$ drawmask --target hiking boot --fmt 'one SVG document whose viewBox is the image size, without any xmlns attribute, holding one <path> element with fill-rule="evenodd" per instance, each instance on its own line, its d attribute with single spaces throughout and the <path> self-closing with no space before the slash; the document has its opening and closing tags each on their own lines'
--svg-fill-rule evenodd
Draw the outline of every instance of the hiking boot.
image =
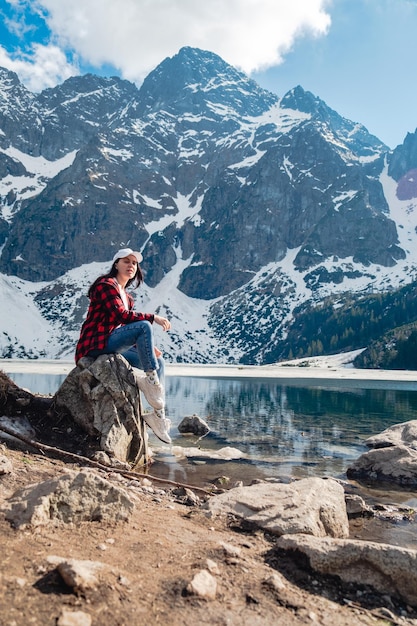
<svg viewBox="0 0 417 626">
<path fill-rule="evenodd" d="M 156 384 L 153 383 L 145 376 L 142 377 L 136 376 L 136 379 L 138 387 L 143 393 L 147 401 L 152 408 L 157 409 L 163 409 L 165 404 L 164 399 L 164 391 L 163 387 L 160 383 Z"/>
<path fill-rule="evenodd" d="M 171 422 L 170 420 L 164 417 L 159 417 L 154 413 L 147 413 L 142 416 L 146 424 L 150 427 L 153 432 L 159 439 L 165 443 L 170 444 L 172 443 L 169 433 Z"/>
</svg>

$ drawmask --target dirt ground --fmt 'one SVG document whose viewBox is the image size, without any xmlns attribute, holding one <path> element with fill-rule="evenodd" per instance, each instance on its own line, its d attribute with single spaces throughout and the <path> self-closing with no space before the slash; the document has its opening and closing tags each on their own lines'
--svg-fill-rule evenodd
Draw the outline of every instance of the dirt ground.
<svg viewBox="0 0 417 626">
<path fill-rule="evenodd" d="M 202 506 L 185 504 L 174 488 L 154 481 L 148 487 L 132 490 L 129 479 L 109 469 L 105 477 L 125 487 L 135 500 L 135 512 L 129 521 L 112 525 L 96 522 L 40 527 L 30 530 L 15 530 L 0 514 L 0 626 L 56 626 L 64 612 L 82 612 L 90 617 L 92 626 L 136 626 L 152 623 L 172 626 L 201 624 L 238 626 L 318 624 L 329 626 L 400 624 L 417 624 L 417 613 L 411 609 L 360 585 L 343 586 L 337 578 L 318 576 L 310 571 L 307 564 L 290 559 L 276 550 L 274 538 L 258 530 L 244 529 L 233 519 L 209 519 Z M 0 509 L 15 490 L 25 485 L 42 481 L 57 475 L 66 468 L 79 469 L 79 465 L 2 445 L 0 453 L 12 460 L 13 472 L 0 477 Z M 99 588 L 78 595 L 64 584 L 55 567 L 46 560 L 50 555 L 99 562 L 108 566 L 100 572 Z M 186 588 L 197 572 L 208 567 L 207 558 L 216 563 L 219 569 L 213 573 L 218 585 L 215 599 L 207 600 L 189 593 Z M 238 548 L 235 555 L 224 544 Z M 74 624 L 82 625 L 79 615 Z"/>
</svg>

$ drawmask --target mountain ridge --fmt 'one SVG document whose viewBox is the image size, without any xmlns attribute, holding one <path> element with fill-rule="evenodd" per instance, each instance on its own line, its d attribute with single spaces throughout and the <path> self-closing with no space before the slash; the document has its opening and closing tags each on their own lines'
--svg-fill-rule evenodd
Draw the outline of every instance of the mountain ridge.
<svg viewBox="0 0 417 626">
<path fill-rule="evenodd" d="M 2 312 L 4 327 L 0 355 L 27 352 L 32 355 L 65 356 L 71 354 L 87 303 L 85 293 L 97 267 L 106 269 L 114 250 L 127 245 L 142 250 L 146 284 L 137 297 L 137 306 L 166 313 L 174 321 L 171 334 L 158 338 L 169 360 L 263 363 L 283 347 L 297 307 L 305 301 L 315 305 L 331 294 L 341 298 L 368 290 L 389 291 L 409 282 L 417 268 L 416 223 L 417 203 L 409 173 L 417 166 L 417 134 L 408 134 L 404 144 L 391 151 L 360 124 L 346 120 L 317 97 L 297 86 L 281 98 L 267 91 L 213 53 L 185 47 L 152 71 L 139 89 L 125 80 L 88 75 L 71 79 L 36 96 L 22 92 L 32 105 L 25 119 L 19 106 L 7 116 L 11 105 L 8 92 L 1 87 L 8 76 L 15 90 L 20 87 L 5 69 L 0 72 L 0 114 L 7 118 L 2 128 L 7 130 L 0 141 L 0 270 L 4 283 L 18 284 L 30 307 L 35 307 L 47 330 L 42 349 Z M 37 111 L 38 126 L 31 127 L 31 111 Z M 20 118 L 22 128 L 29 128 L 24 137 L 16 130 Z M 402 183 L 404 199 L 396 197 Z"/>
</svg>

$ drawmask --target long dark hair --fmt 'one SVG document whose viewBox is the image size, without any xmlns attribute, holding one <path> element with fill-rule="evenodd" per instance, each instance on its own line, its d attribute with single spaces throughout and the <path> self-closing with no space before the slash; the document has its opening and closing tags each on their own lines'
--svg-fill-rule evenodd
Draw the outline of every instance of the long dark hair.
<svg viewBox="0 0 417 626">
<path fill-rule="evenodd" d="M 116 259 L 113 263 L 109 272 L 105 274 L 100 276 L 93 282 L 89 288 L 87 296 L 91 298 L 93 291 L 98 283 L 105 278 L 116 278 L 118 271 L 117 273 L 116 262 L 120 259 Z M 144 278 L 143 273 L 139 264 L 137 264 L 136 272 L 134 277 L 128 280 L 125 287 L 134 286 L 131 288 L 135 289 L 142 283 Z"/>
</svg>

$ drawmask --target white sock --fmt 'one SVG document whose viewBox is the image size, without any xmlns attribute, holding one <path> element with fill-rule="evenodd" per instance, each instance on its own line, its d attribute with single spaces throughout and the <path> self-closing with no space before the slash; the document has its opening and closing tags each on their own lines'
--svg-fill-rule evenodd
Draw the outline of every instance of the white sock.
<svg viewBox="0 0 417 626">
<path fill-rule="evenodd" d="M 159 379 L 156 371 L 155 370 L 151 370 L 145 372 L 147 378 L 152 384 L 157 385 L 159 384 Z"/>
</svg>

